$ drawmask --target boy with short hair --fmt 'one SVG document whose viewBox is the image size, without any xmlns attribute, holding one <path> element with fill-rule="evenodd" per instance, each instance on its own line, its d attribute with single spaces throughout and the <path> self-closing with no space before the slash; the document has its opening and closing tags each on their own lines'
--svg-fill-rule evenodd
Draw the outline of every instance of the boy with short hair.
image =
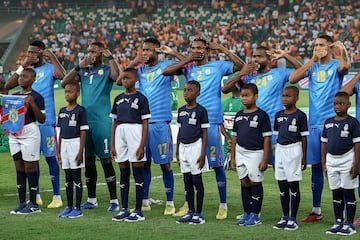
<svg viewBox="0 0 360 240">
<path fill-rule="evenodd" d="M 300 200 L 300 196 L 299 181 L 302 180 L 302 175 L 301 170 L 306 169 L 306 161 L 307 135 L 309 135 L 307 123 L 307 115 L 296 107 L 299 95 L 299 91 L 297 87 L 293 86 L 289 86 L 284 89 L 282 96 L 282 101 L 285 109 L 280 111 L 275 114 L 274 127 L 274 134 L 277 135 L 277 144 L 275 150 L 275 178 L 278 182 L 283 216 L 279 222 L 272 227 L 276 229 L 294 230 L 298 229 L 296 218 Z"/>
<path fill-rule="evenodd" d="M 201 224 L 205 223 L 205 219 L 202 214 L 202 210 L 204 195 L 204 189 L 201 170 L 205 167 L 205 161 L 207 141 L 207 130 L 210 126 L 207 111 L 203 106 L 197 103 L 196 99 L 200 94 L 200 83 L 194 80 L 190 80 L 186 85 L 184 89 L 184 98 L 187 103 L 186 105 L 179 108 L 178 113 L 177 122 L 179 126 L 179 130 L 177 140 L 177 144 L 176 157 L 179 161 L 179 165 L 183 174 L 186 194 L 189 210 L 186 214 L 176 221 L 178 223 Z M 194 194 L 194 186 L 196 190 L 196 209 L 195 211 Z"/>
<path fill-rule="evenodd" d="M 136 222 L 146 220 L 141 209 L 144 192 L 144 175 L 145 149 L 149 126 L 150 112 L 148 100 L 144 95 L 135 89 L 135 84 L 138 80 L 137 70 L 133 68 L 126 68 L 119 78 L 117 84 L 125 86 L 125 92 L 117 96 L 114 101 L 110 116 L 113 118 L 111 144 L 111 157 L 119 164 L 120 172 L 120 189 L 122 208 L 119 214 L 111 219 L 114 221 Z M 136 196 L 136 204 L 135 209 L 131 214 L 128 205 L 128 200 L 130 181 L 130 162 L 132 166 L 133 175 L 135 180 Z"/>
<path fill-rule="evenodd" d="M 59 163 L 65 171 L 65 184 L 67 200 L 67 207 L 59 215 L 59 217 L 76 218 L 83 216 L 81 209 L 81 205 L 83 186 L 81 176 L 81 170 L 84 166 L 84 152 L 86 136 L 86 132 L 89 128 L 87 120 L 87 113 L 85 108 L 77 104 L 77 98 L 80 94 L 80 87 L 78 83 L 68 83 L 65 87 L 65 98 L 69 105 L 60 109 L 58 117 L 58 125 L 60 133 L 59 137 L 58 160 Z M 76 199 L 75 208 L 73 208 L 73 186 L 75 186 L 76 192 Z"/>
<path fill-rule="evenodd" d="M 262 183 L 264 179 L 264 172 L 267 168 L 270 154 L 271 137 L 272 133 L 269 117 L 265 111 L 257 107 L 256 102 L 258 95 L 258 89 L 255 84 L 250 83 L 243 86 L 241 90 L 242 101 L 246 108 L 238 112 L 235 117 L 233 129 L 233 137 L 231 149 L 231 166 L 236 169 L 241 183 L 242 200 L 244 211 L 243 217 L 235 224 L 245 226 L 254 226 L 262 223 L 259 216 L 263 199 L 263 188 Z"/>
<path fill-rule="evenodd" d="M 360 161 L 360 123 L 353 117 L 348 115 L 347 111 L 351 105 L 349 99 L 349 95 L 345 92 L 339 92 L 335 95 L 334 102 L 334 110 L 337 116 L 327 119 L 325 122 L 321 139 L 322 143 L 322 165 L 324 172 L 328 179 L 330 189 L 332 190 L 333 200 L 333 207 L 336 221 L 334 225 L 325 232 L 328 234 L 351 235 L 357 233 L 353 224 L 356 210 L 356 201 L 354 189 L 358 187 L 359 182 L 358 175 L 358 168 Z M 346 208 L 346 220 L 344 223 L 344 211 Z"/>
<path fill-rule="evenodd" d="M 10 151 L 14 161 L 17 175 L 17 185 L 19 201 L 19 205 L 9 213 L 14 214 L 28 214 L 41 212 L 36 201 L 36 194 L 38 185 L 37 170 L 37 163 L 40 158 L 40 131 L 37 122 L 41 123 L 45 123 L 45 106 L 43 97 L 37 92 L 32 89 L 32 85 L 36 79 L 36 73 L 33 69 L 27 68 L 21 71 L 18 81 L 21 88 L 19 92 L 14 93 L 13 95 L 20 95 L 25 96 L 25 102 L 27 106 L 27 109 L 25 117 L 25 122 L 21 133 L 18 135 L 9 134 L 9 141 Z M 28 180 L 30 200 L 28 204 L 26 204 L 26 179 Z"/>
</svg>

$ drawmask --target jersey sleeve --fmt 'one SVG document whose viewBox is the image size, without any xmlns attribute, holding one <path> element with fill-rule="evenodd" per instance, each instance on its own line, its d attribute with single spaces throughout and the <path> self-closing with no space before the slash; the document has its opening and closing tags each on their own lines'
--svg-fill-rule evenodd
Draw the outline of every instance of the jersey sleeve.
<svg viewBox="0 0 360 240">
<path fill-rule="evenodd" d="M 272 130 L 269 115 L 268 117 L 268 113 L 267 115 L 265 111 L 264 114 L 264 115 L 262 127 L 262 133 L 263 137 L 270 136 L 272 135 Z"/>
<path fill-rule="evenodd" d="M 142 98 L 141 114 L 141 118 L 142 120 L 149 119 L 151 116 L 149 105 L 147 98 L 144 95 Z"/>
<path fill-rule="evenodd" d="M 325 127 L 328 121 L 327 119 L 324 124 L 322 133 L 321 138 L 321 142 L 327 143 L 328 141 L 327 132 L 327 128 Z"/>
<path fill-rule="evenodd" d="M 201 120 L 201 128 L 208 128 L 210 127 L 210 123 L 209 123 L 207 110 L 204 108 L 202 108 L 203 112 Z"/>
<path fill-rule="evenodd" d="M 279 128 L 277 119 L 279 115 L 279 112 L 275 114 L 274 121 L 274 132 L 273 132 L 276 136 L 278 133 Z"/>
<path fill-rule="evenodd" d="M 307 120 L 307 116 L 304 112 L 300 112 L 302 113 L 300 117 L 300 133 L 303 138 L 303 136 L 307 136 L 309 135 L 308 124 Z"/>
<path fill-rule="evenodd" d="M 112 119 L 116 119 L 117 117 L 117 106 L 116 101 L 117 103 L 117 97 L 116 97 L 113 102 L 113 104 L 112 109 L 110 113 L 110 116 Z"/>
<path fill-rule="evenodd" d="M 82 107 L 79 116 L 80 114 L 80 130 L 87 130 L 89 129 L 87 117 L 87 113 L 86 109 Z"/>
</svg>

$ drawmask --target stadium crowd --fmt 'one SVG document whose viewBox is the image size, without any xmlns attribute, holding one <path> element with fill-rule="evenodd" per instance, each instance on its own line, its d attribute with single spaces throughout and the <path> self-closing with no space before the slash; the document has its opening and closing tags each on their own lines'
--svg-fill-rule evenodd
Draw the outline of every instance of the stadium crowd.
<svg viewBox="0 0 360 240">
<path fill-rule="evenodd" d="M 113 50 L 113 54 L 121 68 L 129 64 L 130 60 L 134 58 L 141 43 L 147 36 L 154 36 L 164 44 L 183 54 L 187 54 L 188 50 L 185 46 L 191 41 L 191 37 L 200 32 L 210 41 L 221 44 L 243 59 L 249 59 L 253 49 L 260 45 L 272 48 L 284 49 L 296 58 L 308 60 L 312 53 L 313 39 L 323 33 L 333 37 L 334 39 L 343 41 L 353 63 L 360 62 L 360 34 L 357 30 L 360 23 L 358 7 L 359 3 L 347 0 L 341 1 L 327 1 L 305 2 L 296 0 L 290 5 L 272 4 L 254 3 L 250 1 L 212 1 L 211 6 L 202 2 L 195 4 L 188 1 L 183 5 L 167 1 L 161 6 L 155 6 L 153 1 L 140 1 L 141 7 L 127 0 L 128 8 L 118 8 L 114 5 L 105 9 L 92 9 L 65 7 L 61 3 L 51 8 L 46 1 L 38 5 L 37 14 L 42 17 L 33 26 L 33 33 L 28 41 L 41 40 L 54 51 L 66 69 L 72 68 L 84 57 L 89 41 L 94 39 L 102 43 L 108 48 Z M 225 55 L 213 52 L 210 60 L 225 59 Z M 25 49 L 20 56 L 18 64 L 24 59 Z"/>
</svg>

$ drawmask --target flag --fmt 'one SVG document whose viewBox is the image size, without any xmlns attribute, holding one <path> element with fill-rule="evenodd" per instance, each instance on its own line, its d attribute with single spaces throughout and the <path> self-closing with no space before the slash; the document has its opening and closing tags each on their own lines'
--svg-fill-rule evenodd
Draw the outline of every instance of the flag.
<svg viewBox="0 0 360 240">
<path fill-rule="evenodd" d="M 309 87 L 309 81 L 308 77 L 305 78 L 299 81 L 299 86 L 303 89 L 308 89 Z M 347 74 L 349 75 L 345 75 L 343 79 L 342 86 L 345 86 L 348 82 L 349 84 L 350 80 L 355 76 L 352 74 Z"/>
<path fill-rule="evenodd" d="M 5 133 L 10 134 L 17 136 L 21 134 L 25 121 L 25 117 L 27 109 L 27 106 L 25 102 L 25 96 L 9 95 L 2 95 L 1 100 L 1 122 L 4 129 Z"/>
</svg>

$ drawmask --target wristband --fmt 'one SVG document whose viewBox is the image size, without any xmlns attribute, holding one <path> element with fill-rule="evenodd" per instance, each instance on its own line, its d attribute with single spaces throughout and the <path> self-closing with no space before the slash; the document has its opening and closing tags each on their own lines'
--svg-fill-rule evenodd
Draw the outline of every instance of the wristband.
<svg viewBox="0 0 360 240">
<path fill-rule="evenodd" d="M 80 66 L 78 65 L 76 66 L 75 66 L 74 70 L 78 72 L 80 71 Z"/>
<path fill-rule="evenodd" d="M 15 72 L 16 74 L 20 76 L 21 72 L 25 69 L 24 68 L 21 64 Z"/>
<path fill-rule="evenodd" d="M 114 58 L 111 53 L 108 58 L 109 62 L 110 60 L 114 60 Z"/>
</svg>

